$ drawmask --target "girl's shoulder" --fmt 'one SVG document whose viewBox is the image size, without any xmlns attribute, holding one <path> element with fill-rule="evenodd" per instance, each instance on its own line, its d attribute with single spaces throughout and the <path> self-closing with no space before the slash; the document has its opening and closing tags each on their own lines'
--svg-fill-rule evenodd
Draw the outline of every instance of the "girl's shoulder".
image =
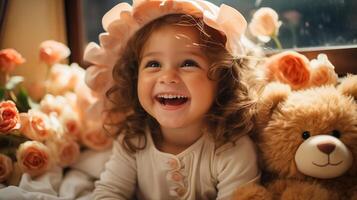
<svg viewBox="0 0 357 200">
<path fill-rule="evenodd" d="M 256 151 L 254 143 L 252 141 L 249 136 L 242 136 L 234 141 L 230 141 L 223 144 L 217 145 L 215 151 L 216 156 L 228 155 L 229 156 L 230 154 L 245 153 L 254 152 Z"/>
<path fill-rule="evenodd" d="M 223 145 L 217 148 L 214 155 L 211 167 L 212 171 L 211 172 L 213 177 L 218 181 L 224 179 L 235 179 L 238 177 L 242 178 L 242 174 L 245 180 L 248 177 L 255 177 L 259 174 L 257 166 L 257 156 L 255 147 L 249 136 L 242 136 L 234 142 L 230 142 Z"/>
</svg>

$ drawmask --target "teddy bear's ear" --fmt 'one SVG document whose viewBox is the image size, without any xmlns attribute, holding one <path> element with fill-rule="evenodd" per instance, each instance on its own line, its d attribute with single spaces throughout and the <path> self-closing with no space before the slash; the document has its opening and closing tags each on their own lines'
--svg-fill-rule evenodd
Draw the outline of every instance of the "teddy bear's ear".
<svg viewBox="0 0 357 200">
<path fill-rule="evenodd" d="M 344 78 L 343 79 L 340 84 L 339 84 L 337 88 L 343 95 L 348 96 L 353 96 L 356 101 L 357 101 L 357 75 L 353 75 L 349 74 Z"/>
<path fill-rule="evenodd" d="M 264 89 L 259 98 L 257 104 L 257 119 L 259 124 L 263 125 L 267 122 L 268 122 L 274 110 L 280 102 L 283 102 L 288 96 L 291 92 L 291 89 L 289 85 L 281 83 L 276 82 L 272 82 L 267 85 Z"/>
</svg>

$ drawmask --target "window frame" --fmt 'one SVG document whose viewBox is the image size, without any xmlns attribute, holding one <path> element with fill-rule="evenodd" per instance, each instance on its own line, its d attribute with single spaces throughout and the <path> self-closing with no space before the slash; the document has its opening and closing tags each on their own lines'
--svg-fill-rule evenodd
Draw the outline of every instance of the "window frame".
<svg viewBox="0 0 357 200">
<path fill-rule="evenodd" d="M 68 46 L 71 50 L 71 54 L 69 58 L 70 63 L 74 63 L 73 62 L 77 63 L 84 68 L 86 68 L 90 65 L 87 63 L 83 60 L 83 55 L 85 47 L 84 34 L 84 28 L 83 1 L 81 0 L 64 0 L 66 21 Z"/>
<path fill-rule="evenodd" d="M 4 28 L 3 30 L 4 21 L 8 5 L 8 0 L 0 0 L 0 31 L 1 29 L 0 34 L 1 39 L 3 36 L 3 32 Z"/>
<path fill-rule="evenodd" d="M 83 54 L 85 46 L 84 33 L 84 25 L 83 4 L 83 0 L 65 0 L 66 17 L 67 27 L 68 45 L 71 49 L 72 53 L 70 57 L 70 62 L 75 62 L 79 64 L 85 68 L 89 66 L 89 64 L 83 60 Z M 335 67 L 336 72 L 341 76 L 343 76 L 349 73 L 357 74 L 357 45 L 344 45 L 342 46 L 316 47 L 302 48 L 298 48 L 290 49 L 296 51 L 304 55 L 310 59 L 310 60 L 316 58 L 318 54 L 322 53 L 326 54 L 331 62 Z M 275 50 L 269 53 L 274 53 L 279 52 L 279 50 Z M 289 50 L 289 49 L 285 49 L 282 51 Z"/>
</svg>

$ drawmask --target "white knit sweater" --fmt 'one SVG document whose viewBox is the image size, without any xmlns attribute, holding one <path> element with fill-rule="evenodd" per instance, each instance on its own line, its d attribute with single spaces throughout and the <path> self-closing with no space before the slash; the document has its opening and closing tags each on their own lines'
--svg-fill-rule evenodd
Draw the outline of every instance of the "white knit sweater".
<svg viewBox="0 0 357 200">
<path fill-rule="evenodd" d="M 246 136 L 239 139 L 235 145 L 229 144 L 216 148 L 212 139 L 206 133 L 192 145 L 181 153 L 177 155 L 161 152 L 155 146 L 150 133 L 146 133 L 148 139 L 146 148 L 135 153 L 131 154 L 124 150 L 119 139 L 115 141 L 111 158 L 106 164 L 105 170 L 101 175 L 100 180 L 96 182 L 95 195 L 95 199 L 101 200 L 112 199 L 148 199 L 152 200 L 189 199 L 229 199 L 236 188 L 241 185 L 258 180 L 260 173 L 257 166 L 257 159 L 254 145 L 250 139 Z"/>
</svg>

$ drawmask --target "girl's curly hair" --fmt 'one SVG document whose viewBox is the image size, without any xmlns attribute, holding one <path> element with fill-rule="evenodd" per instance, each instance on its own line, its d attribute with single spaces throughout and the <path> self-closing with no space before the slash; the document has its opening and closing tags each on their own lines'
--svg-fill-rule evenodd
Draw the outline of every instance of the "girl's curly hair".
<svg viewBox="0 0 357 200">
<path fill-rule="evenodd" d="M 202 20 L 183 14 L 173 14 L 162 17 L 151 22 L 138 31 L 128 42 L 127 46 L 114 68 L 113 73 L 114 85 L 106 92 L 107 98 L 116 106 L 108 112 L 117 112 L 126 113 L 126 119 L 113 125 L 119 128 L 118 134 L 123 134 L 124 147 L 129 151 L 133 152 L 145 148 L 147 139 L 145 136 L 145 131 L 147 127 L 152 131 L 154 137 L 160 133 L 158 122 L 153 118 L 143 109 L 138 100 L 137 89 L 138 68 L 141 55 L 142 47 L 153 32 L 163 26 L 172 24 L 182 26 L 191 26 L 197 29 L 200 34 L 200 45 L 203 51 L 212 64 L 209 68 L 208 75 L 209 78 L 218 82 L 218 88 L 217 95 L 210 110 L 206 116 L 210 132 L 218 145 L 223 144 L 227 142 L 234 141 L 241 136 L 249 133 L 253 127 L 253 119 L 255 104 L 249 97 L 247 86 L 242 80 L 242 74 L 245 70 L 242 64 L 242 59 L 236 59 L 226 50 L 225 46 L 226 38 L 218 31 L 204 24 Z M 139 145 L 133 139 L 142 137 L 144 142 Z"/>
</svg>

